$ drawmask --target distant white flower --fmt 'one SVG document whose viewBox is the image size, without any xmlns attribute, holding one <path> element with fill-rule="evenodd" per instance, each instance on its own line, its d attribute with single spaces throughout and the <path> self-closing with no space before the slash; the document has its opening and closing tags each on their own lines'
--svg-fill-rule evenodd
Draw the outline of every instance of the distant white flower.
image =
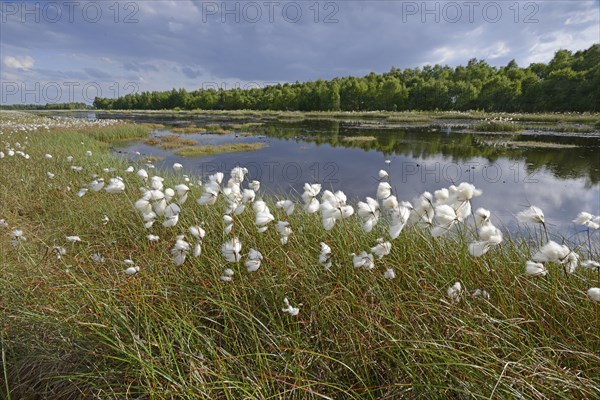
<svg viewBox="0 0 600 400">
<path fill-rule="evenodd" d="M 117 177 L 118 178 L 111 178 L 109 181 L 109 185 L 105 187 L 105 191 L 109 193 L 114 194 L 122 193 L 125 189 L 125 185 L 121 178 Z"/>
<path fill-rule="evenodd" d="M 297 316 L 299 313 L 299 308 L 291 306 L 288 299 L 287 298 L 284 298 L 284 308 L 282 308 L 282 311 L 291 315 L 289 316 Z"/>
<path fill-rule="evenodd" d="M 389 177 L 389 176 L 388 172 L 382 169 L 378 173 L 378 175 L 381 180 L 388 179 Z"/>
<path fill-rule="evenodd" d="M 306 212 L 310 213 L 314 213 L 318 211 L 320 206 L 319 200 L 315 197 L 320 193 L 321 189 L 321 184 L 314 184 L 304 183 L 304 191 L 301 196 L 304 203 L 304 208 Z"/>
<path fill-rule="evenodd" d="M 390 159 L 386 159 L 385 162 L 388 166 L 389 165 L 391 164 L 391 160 Z"/>
<path fill-rule="evenodd" d="M 204 187 L 204 191 L 201 197 L 197 201 L 198 204 L 203 205 L 213 205 L 216 203 L 219 194 L 221 190 L 219 184 L 213 181 L 209 181 Z"/>
<path fill-rule="evenodd" d="M 183 169 L 183 165 L 179 163 L 174 163 L 173 166 L 172 166 L 175 171 L 177 171 L 177 172 L 182 170 Z"/>
<path fill-rule="evenodd" d="M 88 151 L 85 152 L 85 154 L 87 157 L 91 157 L 92 156 L 92 152 L 88 150 Z"/>
<path fill-rule="evenodd" d="M 249 188 L 255 192 L 259 192 L 258 191 L 260 188 L 260 182 L 256 180 L 253 180 L 248 184 Z"/>
<path fill-rule="evenodd" d="M 374 261 L 373 254 L 367 253 L 366 251 L 362 251 L 360 254 L 356 255 L 357 254 L 352 254 L 353 256 L 353 262 L 354 268 L 363 268 L 367 270 L 372 270 L 375 266 Z"/>
<path fill-rule="evenodd" d="M 54 179 L 55 175 L 55 174 L 51 172 L 47 172 L 47 175 L 48 179 Z"/>
<path fill-rule="evenodd" d="M 253 203 L 253 209 L 255 213 L 255 225 L 260 228 L 260 227 L 264 227 L 276 218 L 271 214 L 269 209 L 264 201 L 258 200 Z"/>
<path fill-rule="evenodd" d="M 386 255 L 390 254 L 392 245 L 389 241 L 385 241 L 381 238 L 378 239 L 378 244 L 375 246 L 371 248 L 371 252 L 380 259 L 381 259 Z"/>
<path fill-rule="evenodd" d="M 133 166 L 129 166 L 126 170 L 125 168 L 125 172 L 130 173 L 134 172 L 134 168 Z"/>
<path fill-rule="evenodd" d="M 189 228 L 189 232 L 193 235 L 192 236 L 198 240 L 203 240 L 203 238 L 204 238 L 206 231 L 199 226 L 192 226 Z"/>
<path fill-rule="evenodd" d="M 249 253 L 246 260 L 245 265 L 249 273 L 250 272 L 255 272 L 259 269 L 261 262 L 263 258 L 262 254 L 258 251 L 254 249 L 250 249 Z"/>
<path fill-rule="evenodd" d="M 458 201 L 468 201 L 475 197 L 480 196 L 483 192 L 471 184 L 466 182 L 462 182 L 456 187 L 455 196 Z"/>
<path fill-rule="evenodd" d="M 287 215 L 292 215 L 294 211 L 295 205 L 295 203 L 290 200 L 282 200 L 276 202 L 276 208 L 280 208 L 284 210 L 285 211 Z"/>
<path fill-rule="evenodd" d="M 146 170 L 142 169 L 141 169 L 137 171 L 137 176 L 141 178 L 143 181 L 147 181 L 149 176 Z"/>
<path fill-rule="evenodd" d="M 102 263 L 106 260 L 105 259 L 100 253 L 95 253 L 91 255 L 92 260 L 96 263 Z"/>
<path fill-rule="evenodd" d="M 323 265 L 326 269 L 330 269 L 332 265 L 331 259 L 332 255 L 332 251 L 330 247 L 326 244 L 323 242 L 320 243 L 321 251 L 319 257 L 319 263 Z"/>
<path fill-rule="evenodd" d="M 384 278 L 389 279 L 394 279 L 396 276 L 394 270 L 392 268 L 388 268 L 385 272 L 384 274 Z"/>
<path fill-rule="evenodd" d="M 554 262 L 558 263 L 563 264 L 567 263 L 569 269 L 572 269 L 574 272 L 573 263 L 577 264 L 578 259 L 578 255 L 570 250 L 566 245 L 560 245 L 554 241 L 550 241 L 538 250 L 539 251 L 532 256 L 533 260 L 539 262 Z"/>
<path fill-rule="evenodd" d="M 105 183 L 103 178 L 98 178 L 90 183 L 90 185 L 93 191 L 96 192 L 100 191 L 104 186 Z"/>
<path fill-rule="evenodd" d="M 66 159 L 66 161 L 70 163 L 71 162 L 73 161 L 74 157 L 72 156 L 67 156 Z"/>
<path fill-rule="evenodd" d="M 346 204 L 347 197 L 341 190 L 334 193 L 326 189 L 321 198 L 321 204 L 319 208 L 321 212 L 323 226 L 325 230 L 331 230 L 334 226 L 337 220 L 340 220 L 348 218 L 355 212 L 352 206 Z"/>
<path fill-rule="evenodd" d="M 483 208 L 479 208 L 475 211 L 474 216 L 476 225 L 478 228 L 490 222 L 490 211 L 487 210 Z"/>
<path fill-rule="evenodd" d="M 9 227 L 8 223 L 4 220 L 6 219 L 0 219 L 0 228 L 7 228 Z"/>
<path fill-rule="evenodd" d="M 541 263 L 537 263 L 533 261 L 527 261 L 526 264 L 525 274 L 529 276 L 545 276 L 548 272 L 544 265 Z"/>
<path fill-rule="evenodd" d="M 447 294 L 448 296 L 452 302 L 457 303 L 460 301 L 460 297 L 462 293 L 462 287 L 460 282 L 455 282 L 455 284 L 449 288 L 448 287 Z"/>
<path fill-rule="evenodd" d="M 107 225 L 110 221 L 109 217 L 106 215 L 104 215 L 101 221 L 103 225 Z"/>
<path fill-rule="evenodd" d="M 171 250 L 171 254 L 172 254 L 174 258 L 174 262 L 176 266 L 180 266 L 185 262 L 187 254 L 191 250 L 191 245 L 183 239 L 183 236 L 177 236 L 176 242 L 174 246 Z"/>
<path fill-rule="evenodd" d="M 174 189 L 176 194 L 178 198 L 177 200 L 179 204 L 183 204 L 186 202 L 190 189 L 187 185 L 183 184 L 179 184 L 174 187 Z"/>
<path fill-rule="evenodd" d="M 522 223 L 526 223 L 545 224 L 544 214 L 541 209 L 535 206 L 532 206 L 518 213 L 516 217 L 517 217 L 518 221 Z"/>
<path fill-rule="evenodd" d="M 581 262 L 581 266 L 588 269 L 595 270 L 593 269 L 599 270 L 600 268 L 600 263 L 596 261 L 592 260 L 585 260 Z"/>
<path fill-rule="evenodd" d="M 79 197 L 83 197 L 88 191 L 88 189 L 86 188 L 82 188 L 78 191 L 77 196 Z"/>
<path fill-rule="evenodd" d="M 485 290 L 480 289 L 476 289 L 471 295 L 473 297 L 480 297 L 486 300 L 488 300 L 490 297 L 489 293 Z"/>
<path fill-rule="evenodd" d="M 63 247 L 59 246 L 55 246 L 54 245 L 53 250 L 55 253 L 56 258 L 60 260 L 62 257 L 62 256 L 66 254 L 66 249 Z"/>
<path fill-rule="evenodd" d="M 219 278 L 224 282 L 231 282 L 234 275 L 234 271 L 232 269 L 228 268 L 226 268 L 223 272 L 222 276 Z"/>
<path fill-rule="evenodd" d="M 358 202 L 357 207 L 358 208 L 357 212 L 358 216 L 362 219 L 362 227 L 365 233 L 371 232 L 373 228 L 377 223 L 379 219 L 380 215 L 379 204 L 376 200 L 370 197 L 366 197 L 366 202 Z"/>
<path fill-rule="evenodd" d="M 81 242 L 81 238 L 78 236 L 67 236 L 66 239 L 68 242 L 73 243 L 77 242 Z"/>
<path fill-rule="evenodd" d="M 434 224 L 431 228 L 431 233 L 433 237 L 438 237 L 445 234 L 449 232 L 454 225 L 459 219 L 455 211 L 451 206 L 446 204 L 442 204 L 434 208 Z"/>
<path fill-rule="evenodd" d="M 159 236 L 151 234 L 149 234 L 146 236 L 149 241 L 151 242 L 155 242 L 159 240 Z"/>
<path fill-rule="evenodd" d="M 578 225 L 582 225 L 594 230 L 600 230 L 600 216 L 595 216 L 589 213 L 585 212 L 580 212 L 577 217 L 573 222 Z"/>
<path fill-rule="evenodd" d="M 138 266 L 132 266 L 134 265 L 130 266 L 124 271 L 125 273 L 126 274 L 130 276 L 133 275 L 137 274 L 140 270 L 140 267 Z"/>
<path fill-rule="evenodd" d="M 596 287 L 591 287 L 587 292 L 588 297 L 593 301 L 598 302 L 600 302 L 600 288 Z"/>
<path fill-rule="evenodd" d="M 477 257 L 481 256 L 487 252 L 491 246 L 499 245 L 502 242 L 503 238 L 501 231 L 490 223 L 490 224 L 483 224 L 479 230 L 479 235 L 481 240 L 476 242 L 470 243 L 468 248 L 469 252 L 472 256 Z"/>
<path fill-rule="evenodd" d="M 221 246 L 221 250 L 222 254 L 227 261 L 231 263 L 238 262 L 240 259 L 240 254 L 242 247 L 242 245 L 238 238 L 233 238 L 226 242 Z"/>
<path fill-rule="evenodd" d="M 290 234 L 291 236 L 292 230 L 288 221 L 278 221 L 276 225 L 276 229 L 279 234 L 280 234 L 280 241 L 282 245 L 283 245 L 287 244 Z"/>
</svg>

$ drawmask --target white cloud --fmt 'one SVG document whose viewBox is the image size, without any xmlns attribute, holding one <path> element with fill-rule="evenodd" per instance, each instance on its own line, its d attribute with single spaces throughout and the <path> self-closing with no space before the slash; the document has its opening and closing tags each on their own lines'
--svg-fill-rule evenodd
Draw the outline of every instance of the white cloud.
<svg viewBox="0 0 600 400">
<path fill-rule="evenodd" d="M 3 60 L 5 66 L 9 68 L 28 70 L 32 68 L 34 64 L 34 59 L 29 56 L 18 57 L 10 56 L 5 56 Z"/>
</svg>

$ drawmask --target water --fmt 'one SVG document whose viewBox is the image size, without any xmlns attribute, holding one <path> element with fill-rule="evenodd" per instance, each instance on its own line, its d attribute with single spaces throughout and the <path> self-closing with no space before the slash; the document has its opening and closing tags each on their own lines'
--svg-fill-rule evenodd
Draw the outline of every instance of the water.
<svg viewBox="0 0 600 400">
<path fill-rule="evenodd" d="M 248 168 L 250 178 L 259 180 L 267 192 L 279 197 L 298 196 L 305 182 L 322 183 L 324 188 L 344 191 L 352 203 L 370 196 L 375 197 L 378 171 L 383 168 L 389 172 L 392 186 L 400 200 L 411 200 L 424 191 L 431 191 L 467 180 L 483 190 L 483 195 L 474 199 L 472 206 L 490 209 L 494 223 L 512 232 L 518 229 L 514 215 L 529 205 L 536 205 L 544 211 L 550 228 L 576 241 L 579 236 L 587 238 L 581 227 L 575 227 L 571 222 L 581 210 L 600 215 L 600 137 L 592 135 L 556 134 L 533 132 L 511 135 L 465 133 L 448 123 L 435 127 L 398 127 L 380 126 L 376 123 L 362 123 L 326 120 L 282 121 L 266 121 L 255 136 L 243 136 L 237 131 L 226 135 L 204 134 L 186 134 L 180 136 L 196 140 L 202 145 L 261 142 L 267 145 L 263 149 L 242 153 L 228 153 L 196 158 L 179 157 L 170 151 L 136 141 L 115 149 L 135 161 L 147 156 L 165 157 L 155 167 L 169 169 L 174 162 L 182 163 L 185 174 L 205 177 L 217 171 L 227 171 L 238 165 Z M 219 123 L 224 126 L 247 121 L 233 120 L 220 116 L 192 120 L 182 117 L 159 118 L 140 114 L 129 118 L 179 125 Z M 171 133 L 167 129 L 153 132 L 158 137 Z"/>
</svg>

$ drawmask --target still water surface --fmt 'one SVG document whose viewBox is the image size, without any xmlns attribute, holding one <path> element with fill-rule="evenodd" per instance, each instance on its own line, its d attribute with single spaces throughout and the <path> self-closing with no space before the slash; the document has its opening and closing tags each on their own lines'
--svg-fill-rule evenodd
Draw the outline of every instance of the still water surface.
<svg viewBox="0 0 600 400">
<path fill-rule="evenodd" d="M 230 153 L 194 158 L 179 157 L 170 150 L 133 141 L 114 150 L 134 160 L 149 156 L 165 157 L 155 167 L 169 169 L 174 162 L 182 163 L 185 174 L 204 177 L 218 171 L 227 171 L 238 165 L 248 168 L 250 178 L 259 180 L 266 191 L 280 197 L 299 196 L 305 182 L 322 183 L 324 188 L 344 191 L 353 204 L 367 196 L 375 197 L 378 170 L 387 169 L 399 200 L 411 200 L 424 191 L 431 191 L 467 180 L 483 190 L 483 195 L 473 200 L 473 208 L 484 207 L 492 211 L 495 223 L 511 231 L 518 230 L 514 215 L 528 205 L 536 205 L 544 211 L 551 230 L 557 231 L 577 242 L 583 231 L 571 222 L 581 210 L 600 215 L 600 137 L 593 135 L 554 134 L 547 132 L 527 132 L 511 135 L 466 133 L 450 123 L 427 127 L 391 127 L 375 123 L 323 120 L 284 121 L 274 120 L 266 122 L 251 135 L 243 135 L 243 128 L 224 135 L 206 133 L 181 135 L 205 145 L 213 145 L 233 143 L 265 143 L 265 147 L 256 151 L 241 153 Z M 160 122 L 179 126 L 217 124 L 226 128 L 248 121 L 232 120 L 222 116 L 198 119 L 149 116 L 142 114 L 128 117 L 143 122 Z M 152 133 L 157 137 L 174 134 L 166 128 Z"/>
</svg>

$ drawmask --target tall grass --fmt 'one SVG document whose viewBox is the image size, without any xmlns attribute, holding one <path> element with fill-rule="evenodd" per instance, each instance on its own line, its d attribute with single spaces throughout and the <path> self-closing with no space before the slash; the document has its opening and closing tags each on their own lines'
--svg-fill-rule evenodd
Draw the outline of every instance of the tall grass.
<svg viewBox="0 0 600 400">
<path fill-rule="evenodd" d="M 341 221 L 329 234 L 322 229 L 319 217 L 298 212 L 286 217 L 269 202 L 277 218 L 288 220 L 294 231 L 285 247 L 272 227 L 263 235 L 256 234 L 251 210 L 235 218 L 235 232 L 243 244 L 242 254 L 255 247 L 266 257 L 260 269 L 251 275 L 242 264 L 234 265 L 234 281 L 226 283 L 218 279 L 226 265 L 218 249 L 224 240 L 221 202 L 211 208 L 185 203 L 178 226 L 170 229 L 156 225 L 151 231 L 162 239 L 151 244 L 133 205 L 142 183 L 135 175 L 123 173 L 128 163 L 109 154 L 93 133 L 71 130 L 32 133 L 4 132 L 1 141 L 28 143 L 29 161 L 17 156 L 0 160 L 0 216 L 13 228 L 22 228 L 27 239 L 17 247 L 10 245 L 9 229 L 0 230 L 0 303 L 3 379 L 0 392 L 7 399 L 87 398 L 268 399 L 346 398 L 350 399 L 445 398 L 598 398 L 600 394 L 600 308 L 585 297 L 585 291 L 599 279 L 592 271 L 580 271 L 566 279 L 558 266 L 545 278 L 524 278 L 523 265 L 533 249 L 524 239 L 513 237 L 481 258 L 473 259 L 455 237 L 435 240 L 418 228 L 406 229 L 393 244 L 392 253 L 376 263 L 375 271 L 354 270 L 349 253 L 369 249 L 384 230 L 382 226 L 366 236 L 354 220 Z M 175 268 L 168 254 L 176 236 L 199 222 L 207 229 L 202 256 Z M 79 198 L 74 193 L 96 173 L 108 178 L 101 168 L 115 167 L 126 183 L 127 191 L 117 196 L 98 191 Z M 317 262 L 321 240 L 329 244 L 334 255 L 334 267 L 328 272 Z M 460 303 L 449 302 L 445 290 L 459 280 L 467 290 Z M 132 258 L 142 270 L 131 278 L 123 273 L 125 258 Z M 281 312 L 284 296 L 301 309 L 296 318 Z M 70 154 L 85 170 L 77 174 L 64 160 Z M 489 300 L 469 296 L 476 287 L 490 292 Z M 56 245 L 67 247 L 67 253 L 59 261 L 51 250 Z M 395 281 L 382 278 L 387 266 L 397 271 Z M 67 244 L 65 235 L 80 235 L 83 243 Z M 200 196 L 202 189 L 193 186 L 189 202 Z M 92 262 L 93 253 L 102 253 L 105 263 Z M 169 187 L 181 180 L 173 174 L 165 182 Z M 104 214 L 111 220 L 106 226 L 100 222 Z M 52 181 L 46 177 L 47 170 L 56 174 Z M 54 155 L 51 160 L 43 159 L 45 152 Z M 83 156 L 89 149 L 95 156 Z"/>
</svg>

